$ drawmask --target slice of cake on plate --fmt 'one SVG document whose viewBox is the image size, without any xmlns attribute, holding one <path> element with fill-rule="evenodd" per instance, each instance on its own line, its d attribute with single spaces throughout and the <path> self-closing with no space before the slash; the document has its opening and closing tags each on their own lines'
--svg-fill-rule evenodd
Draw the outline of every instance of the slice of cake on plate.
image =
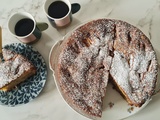
<svg viewBox="0 0 160 120">
<path fill-rule="evenodd" d="M 3 56 L 4 62 L 1 62 L 0 65 L 0 90 L 7 91 L 11 90 L 12 89 L 17 85 L 36 73 L 36 69 L 34 65 L 24 56 L 16 53 L 10 50 L 4 49 L 3 50 Z"/>
</svg>

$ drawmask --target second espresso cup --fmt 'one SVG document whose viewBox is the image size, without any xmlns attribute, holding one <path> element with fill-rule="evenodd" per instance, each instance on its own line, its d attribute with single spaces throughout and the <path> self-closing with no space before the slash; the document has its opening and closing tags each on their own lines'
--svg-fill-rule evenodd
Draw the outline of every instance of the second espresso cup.
<svg viewBox="0 0 160 120">
<path fill-rule="evenodd" d="M 62 27 L 67 26 L 71 21 L 72 17 L 71 6 L 71 2 L 70 4 L 69 0 L 46 0 L 45 4 L 44 5 L 44 10 L 50 22 L 53 27 Z"/>
<path fill-rule="evenodd" d="M 40 28 L 39 29 L 38 25 L 32 15 L 26 12 L 19 12 L 14 14 L 10 17 L 10 18 L 8 22 L 8 29 L 12 35 L 19 39 L 22 43 L 29 44 L 33 43 L 37 41 L 41 38 L 42 33 L 40 32 L 48 28 L 48 24 L 46 23 L 39 23 Z M 40 29 L 41 28 L 43 29 Z"/>
</svg>

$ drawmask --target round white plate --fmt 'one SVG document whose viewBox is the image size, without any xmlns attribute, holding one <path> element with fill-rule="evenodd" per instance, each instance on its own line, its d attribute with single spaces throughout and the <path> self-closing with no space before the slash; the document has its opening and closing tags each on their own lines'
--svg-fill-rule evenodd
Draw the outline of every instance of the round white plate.
<svg viewBox="0 0 160 120">
<path fill-rule="evenodd" d="M 121 96 L 119 92 L 118 92 L 113 88 L 112 84 L 109 83 L 107 87 L 107 89 L 105 97 L 103 101 L 103 110 L 102 117 L 98 119 L 101 120 L 118 120 L 126 118 L 138 112 L 144 108 L 152 99 L 149 99 L 140 107 L 141 108 L 128 105 L 128 104 L 125 99 Z M 50 50 L 49 61 L 50 68 L 53 72 L 54 79 L 57 86 L 57 88 L 59 91 L 59 92 L 66 103 L 72 108 L 73 107 L 68 104 L 70 103 L 67 103 L 64 97 L 59 88 L 60 87 L 57 83 L 54 74 L 54 67 L 56 66 L 56 62 L 55 61 L 58 55 L 60 50 L 58 50 L 64 47 L 62 46 L 61 45 L 62 41 L 66 39 L 66 38 L 72 34 L 72 32 L 81 26 L 84 26 L 82 25 L 88 22 L 85 22 L 74 29 L 67 34 L 62 39 L 57 41 L 52 47 L 51 52 Z M 160 75 L 158 75 L 157 88 L 155 89 L 159 89 L 159 83 Z M 81 113 L 80 113 L 81 115 L 83 114 Z"/>
<path fill-rule="evenodd" d="M 112 85 L 112 84 L 109 83 L 107 87 L 106 93 L 105 97 L 103 101 L 103 110 L 102 117 L 98 119 L 101 120 L 118 120 L 126 118 L 138 112 L 144 108 L 150 101 L 151 99 L 145 102 L 140 108 L 138 107 L 130 106 L 120 94 L 120 93 L 115 90 Z M 59 41 L 55 44 L 54 44 L 50 52 L 50 56 L 49 60 L 50 68 L 53 72 L 53 76 L 58 90 L 65 102 L 72 108 L 65 100 L 65 99 L 62 94 L 59 88 L 60 87 L 57 83 L 54 74 L 54 65 L 56 65 L 54 61 L 56 58 L 57 54 L 59 50 L 60 49 L 58 49 L 61 44 L 62 41 Z"/>
</svg>

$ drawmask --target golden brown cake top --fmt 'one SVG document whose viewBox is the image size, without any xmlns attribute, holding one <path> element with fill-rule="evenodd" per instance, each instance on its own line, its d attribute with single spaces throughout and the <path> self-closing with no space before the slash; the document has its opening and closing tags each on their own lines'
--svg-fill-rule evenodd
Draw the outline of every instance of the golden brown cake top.
<svg viewBox="0 0 160 120">
<path fill-rule="evenodd" d="M 17 54 L 9 50 L 5 49 L 3 49 L 3 55 L 5 60 L 6 60 L 5 62 L 1 62 L 0 65 L 0 88 L 1 88 L 11 82 L 16 79 L 26 71 L 30 70 L 30 69 L 35 67 L 23 56 L 19 54 Z"/>
<path fill-rule="evenodd" d="M 108 78 L 109 74 L 111 75 L 123 90 L 134 103 L 140 106 L 146 101 L 144 100 L 150 99 L 154 91 L 156 82 L 157 72 L 157 62 L 155 53 L 151 44 L 147 37 L 137 28 L 125 22 L 117 20 L 103 19 L 98 19 L 90 22 L 82 26 L 77 29 L 67 38 L 59 56 L 59 60 L 57 72 L 58 72 L 58 80 L 60 85 L 60 89 L 66 94 L 67 101 L 71 101 L 77 108 L 84 112 L 84 114 L 88 113 L 92 116 L 101 116 L 102 108 L 102 98 L 104 97 L 106 88 L 108 82 Z"/>
</svg>

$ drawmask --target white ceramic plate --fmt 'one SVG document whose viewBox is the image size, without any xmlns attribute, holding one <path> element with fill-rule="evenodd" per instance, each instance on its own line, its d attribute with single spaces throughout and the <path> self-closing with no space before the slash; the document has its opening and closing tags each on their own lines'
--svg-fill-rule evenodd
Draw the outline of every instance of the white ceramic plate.
<svg viewBox="0 0 160 120">
<path fill-rule="evenodd" d="M 107 87 L 107 90 L 106 95 L 103 102 L 103 109 L 102 118 L 98 119 L 101 120 L 118 120 L 126 118 L 138 112 L 144 108 L 151 100 L 152 99 L 147 100 L 140 108 L 138 107 L 130 106 L 118 92 L 114 89 L 113 88 L 112 84 L 109 83 Z M 50 53 L 49 60 L 50 68 L 53 72 L 54 79 L 60 94 L 61 94 L 66 103 L 72 108 L 73 107 L 68 104 L 70 103 L 67 103 L 64 97 L 59 88 L 60 87 L 57 83 L 54 74 L 54 68 L 56 65 L 56 59 L 59 54 L 59 50 L 61 46 L 60 46 L 63 40 L 69 36 L 73 31 L 79 27 L 79 26 L 70 32 L 63 38 L 53 45 L 51 50 Z M 160 77 L 158 75 L 158 81 Z M 159 85 L 158 83 L 157 87 L 159 87 Z M 81 115 L 83 114 L 81 113 L 80 113 Z M 82 26 L 81 24 L 80 26 Z M 159 84 L 159 80 L 158 82 Z M 78 112 L 77 110 L 76 112 Z M 74 111 L 74 108 L 73 109 Z"/>
<path fill-rule="evenodd" d="M 107 90 L 106 95 L 104 99 L 103 105 L 103 109 L 102 118 L 99 119 L 102 120 L 117 120 L 125 118 L 130 116 L 138 112 L 146 106 L 150 101 L 151 100 L 146 101 L 146 103 L 141 107 L 140 108 L 128 105 L 128 104 L 120 94 L 113 88 L 112 84 L 109 83 L 107 87 Z M 49 60 L 50 68 L 53 72 L 53 75 L 55 82 L 60 94 L 61 94 L 64 100 L 65 100 L 65 99 L 62 94 L 59 88 L 59 86 L 56 81 L 54 74 L 53 66 L 56 65 L 54 62 L 56 56 L 58 52 L 58 49 L 62 41 L 57 42 L 55 45 L 54 44 L 50 52 L 50 56 Z M 72 108 L 66 101 L 65 102 Z"/>
</svg>

